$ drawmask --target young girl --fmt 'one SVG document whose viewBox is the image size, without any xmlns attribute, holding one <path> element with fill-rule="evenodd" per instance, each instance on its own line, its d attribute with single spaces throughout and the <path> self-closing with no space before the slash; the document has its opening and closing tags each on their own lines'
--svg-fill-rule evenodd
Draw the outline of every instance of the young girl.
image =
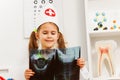
<svg viewBox="0 0 120 80">
<path fill-rule="evenodd" d="M 52 20 L 54 17 L 55 19 L 55 16 L 56 14 L 52 12 L 51 14 L 48 16 L 48 13 L 45 15 L 49 17 L 51 17 L 50 15 L 51 15 L 53 16 L 52 17 L 52 19 L 50 19 L 49 21 L 48 19 L 41 23 L 40 22 L 40 26 L 36 29 L 38 30 L 33 31 L 30 37 L 29 46 L 29 54 L 31 50 L 36 50 L 41 47 L 41 49 L 49 49 L 62 48 L 66 48 L 64 39 L 62 34 L 59 29 L 58 25 Z M 34 71 L 31 69 L 26 69 L 24 75 L 25 75 L 25 79 L 28 80 L 30 80 L 31 77 L 36 75 Z M 80 58 L 77 60 L 77 64 L 81 69 L 85 64 L 85 63 L 84 59 Z M 51 12 L 53 10 L 52 8 Z M 45 11 L 40 11 L 43 12 Z M 53 15 L 52 14 L 55 14 Z"/>
</svg>

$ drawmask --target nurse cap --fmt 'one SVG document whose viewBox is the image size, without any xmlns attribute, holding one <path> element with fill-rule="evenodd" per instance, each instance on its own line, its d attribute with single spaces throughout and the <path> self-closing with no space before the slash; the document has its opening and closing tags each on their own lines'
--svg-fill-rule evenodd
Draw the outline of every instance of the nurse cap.
<svg viewBox="0 0 120 80">
<path fill-rule="evenodd" d="M 36 19 L 36 28 L 35 26 L 36 29 L 41 25 L 46 22 L 52 22 L 56 24 L 57 26 L 58 24 L 58 17 L 57 12 L 55 8 L 55 6 L 54 8 L 52 4 L 47 4 L 41 9 L 40 13 L 39 13 L 37 18 Z"/>
</svg>

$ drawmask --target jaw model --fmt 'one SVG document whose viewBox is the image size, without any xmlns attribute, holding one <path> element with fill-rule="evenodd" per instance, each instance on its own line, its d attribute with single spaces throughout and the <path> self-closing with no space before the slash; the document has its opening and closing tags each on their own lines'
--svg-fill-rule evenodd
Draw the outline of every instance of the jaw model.
<svg viewBox="0 0 120 80">
<path fill-rule="evenodd" d="M 102 68 L 102 63 L 106 63 L 104 64 L 107 65 L 108 68 L 107 69 L 109 68 L 111 70 L 109 70 L 112 77 L 114 74 L 114 70 L 112 62 L 111 54 L 113 54 L 113 52 L 117 46 L 116 42 L 113 40 L 103 40 L 101 41 L 97 41 L 95 45 L 98 55 L 98 76 L 101 76 L 101 68 L 102 70 L 101 66 Z M 107 60 L 107 63 L 104 62 Z"/>
</svg>

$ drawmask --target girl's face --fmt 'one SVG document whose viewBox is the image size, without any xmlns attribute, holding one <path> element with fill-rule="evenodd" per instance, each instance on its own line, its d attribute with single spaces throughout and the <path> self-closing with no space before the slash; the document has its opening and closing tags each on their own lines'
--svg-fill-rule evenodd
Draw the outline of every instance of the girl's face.
<svg viewBox="0 0 120 80">
<path fill-rule="evenodd" d="M 54 48 L 55 44 L 57 44 L 57 41 L 59 37 L 59 32 L 58 34 L 57 28 L 54 24 L 50 23 L 47 23 L 43 25 L 40 27 L 40 29 L 37 34 L 37 39 L 40 40 L 41 45 L 42 49 L 50 49 Z"/>
</svg>

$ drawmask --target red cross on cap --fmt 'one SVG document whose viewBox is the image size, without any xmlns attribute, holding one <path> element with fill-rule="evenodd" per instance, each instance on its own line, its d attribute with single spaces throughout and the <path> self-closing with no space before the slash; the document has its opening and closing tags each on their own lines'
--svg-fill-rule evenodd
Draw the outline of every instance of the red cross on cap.
<svg viewBox="0 0 120 80">
<path fill-rule="evenodd" d="M 53 17 L 57 16 L 56 15 L 56 14 L 54 10 L 50 8 L 49 8 L 45 10 L 45 15 Z"/>
</svg>

